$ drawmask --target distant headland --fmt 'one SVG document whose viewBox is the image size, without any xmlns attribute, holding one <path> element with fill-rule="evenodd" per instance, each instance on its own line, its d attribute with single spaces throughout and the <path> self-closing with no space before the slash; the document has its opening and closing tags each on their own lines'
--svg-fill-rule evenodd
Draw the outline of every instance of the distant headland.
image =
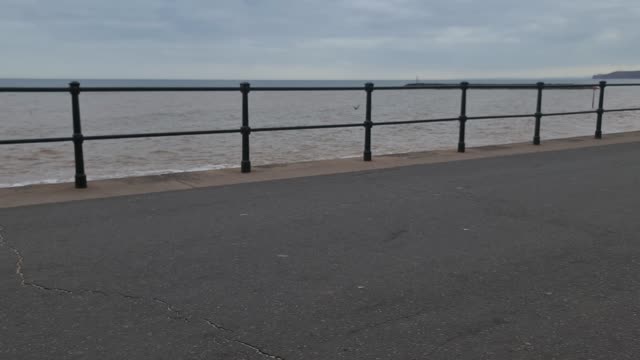
<svg viewBox="0 0 640 360">
<path fill-rule="evenodd" d="M 640 71 L 617 71 L 606 74 L 597 74 L 593 76 L 593 79 L 640 79 Z"/>
</svg>

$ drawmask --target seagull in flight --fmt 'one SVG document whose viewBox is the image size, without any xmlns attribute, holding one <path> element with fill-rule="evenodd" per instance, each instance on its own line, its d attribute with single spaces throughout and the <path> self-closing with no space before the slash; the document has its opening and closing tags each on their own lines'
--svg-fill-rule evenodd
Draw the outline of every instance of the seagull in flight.
<svg viewBox="0 0 640 360">
<path fill-rule="evenodd" d="M 356 106 L 353 106 L 354 110 L 358 110 L 359 109 L 361 105 L 360 104 Z"/>
</svg>

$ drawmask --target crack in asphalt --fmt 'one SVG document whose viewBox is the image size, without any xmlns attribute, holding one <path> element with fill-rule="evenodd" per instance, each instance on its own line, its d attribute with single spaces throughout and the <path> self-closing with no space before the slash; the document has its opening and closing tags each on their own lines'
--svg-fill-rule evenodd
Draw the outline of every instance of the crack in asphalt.
<svg viewBox="0 0 640 360">
<path fill-rule="evenodd" d="M 0 228 L 0 246 L 4 247 L 8 249 L 16 256 L 15 273 L 20 279 L 20 284 L 25 287 L 25 279 L 24 275 L 22 271 L 23 261 L 24 259 L 19 250 L 6 242 L 2 233 L 4 229 L 1 225 Z"/>
<path fill-rule="evenodd" d="M 176 309 L 172 305 L 167 302 L 156 297 L 153 297 L 152 300 L 157 303 L 164 304 L 162 305 L 166 306 L 167 311 L 172 313 L 175 314 L 175 319 L 182 320 L 186 322 L 190 322 L 189 318 L 182 315 L 181 311 Z"/>
<path fill-rule="evenodd" d="M 89 290 L 83 289 L 78 292 L 66 289 L 45 286 L 37 283 L 28 281 L 23 271 L 24 263 L 24 257 L 18 249 L 7 242 L 3 234 L 4 227 L 0 226 L 0 246 L 8 249 L 16 258 L 15 273 L 19 280 L 21 286 L 26 287 L 32 287 L 43 291 L 54 292 L 70 295 L 93 294 L 98 294 L 107 297 L 114 295 L 101 290 Z M 285 360 L 284 358 L 270 353 L 257 346 L 235 338 L 222 337 L 227 341 L 238 344 L 250 349 L 263 356 L 278 360 Z M 157 297 L 152 297 L 151 301 L 162 305 L 166 307 L 166 311 L 175 315 L 171 319 L 189 322 L 191 317 L 184 316 L 182 311 L 178 310 L 171 304 Z M 232 333 L 234 331 L 206 318 L 200 319 L 211 327 L 224 332 Z M 116 296 L 129 300 L 149 302 L 148 298 L 117 292 L 115 292 Z"/>
<path fill-rule="evenodd" d="M 228 340 L 242 345 L 253 350 L 257 353 L 264 356 L 274 359 L 279 360 L 285 360 L 285 359 L 277 355 L 275 355 L 271 354 L 256 346 L 236 339 L 226 339 Z"/>
<path fill-rule="evenodd" d="M 204 318 L 202 320 L 210 326 L 216 328 L 216 329 L 228 332 L 232 332 L 234 331 L 223 326 L 208 319 Z"/>
<path fill-rule="evenodd" d="M 23 271 L 24 261 L 24 257 L 20 251 L 14 246 L 13 246 L 6 241 L 2 233 L 4 229 L 1 225 L 0 228 L 0 247 L 4 247 L 10 250 L 14 254 L 16 258 L 15 273 L 18 277 L 20 281 L 20 285 L 24 287 L 33 287 L 43 291 L 57 292 L 72 295 L 77 294 L 72 291 L 67 289 L 47 286 L 27 280 Z M 81 290 L 82 293 L 100 294 L 105 296 L 109 296 L 106 292 L 98 290 Z"/>
<path fill-rule="evenodd" d="M 490 321 L 483 322 L 476 325 L 463 330 L 456 333 L 435 346 L 430 352 L 425 355 L 425 358 L 428 358 L 432 355 L 440 351 L 448 345 L 460 339 L 467 337 L 473 336 L 482 332 L 493 329 L 502 325 L 508 324 L 508 321 L 499 318 L 495 318 Z"/>
</svg>

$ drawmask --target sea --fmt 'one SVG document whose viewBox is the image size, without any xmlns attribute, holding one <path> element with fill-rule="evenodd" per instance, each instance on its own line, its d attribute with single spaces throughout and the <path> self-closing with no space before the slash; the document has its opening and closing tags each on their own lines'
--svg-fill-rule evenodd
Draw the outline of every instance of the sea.
<svg viewBox="0 0 640 360">
<path fill-rule="evenodd" d="M 241 96 L 239 92 L 189 92 L 81 93 L 80 100 L 83 134 L 94 135 L 221 129 L 238 129 L 241 125 Z M 241 134 L 220 134 L 210 135 L 92 141 L 84 142 L 86 172 L 89 180 L 239 167 L 241 159 Z M 261 92 L 249 93 L 250 126 L 258 127 L 322 124 L 359 123 L 365 120 L 365 91 Z M 358 157 L 362 155 L 364 139 L 363 127 L 251 133 L 251 158 L 253 165 L 296 162 L 313 160 Z M 70 136 L 72 132 L 71 102 L 69 93 L 0 93 L 0 136 L 1 140 L 47 137 Z M 0 145 L 0 187 L 12 187 L 43 183 L 71 182 L 74 174 L 73 147 L 71 142 L 37 144 Z M 457 117 L 460 110 L 460 90 L 373 91 L 372 122 Z M 458 122 L 373 127 L 372 148 L 374 155 L 457 148 Z M 469 90 L 467 116 L 535 113 L 536 90 Z M 532 141 L 534 127 L 534 118 L 476 120 L 467 122 L 466 142 L 469 147 Z M 597 90 L 544 90 L 543 113 L 590 110 L 597 105 Z M 596 122 L 596 114 L 542 118 L 542 140 L 594 134 Z M 238 86 L 241 80 L 79 80 L 83 86 Z M 640 87 L 612 87 L 605 90 L 605 109 L 640 107 Z M 604 134 L 640 130 L 640 118 L 637 112 L 605 113 L 603 124 Z M 248 81 L 254 86 L 362 86 L 366 81 L 293 81 Z M 0 86 L 67 86 L 70 79 L 0 79 Z M 534 83 L 541 80 L 550 83 L 597 84 L 593 79 L 488 79 L 470 81 L 478 83 Z M 377 86 L 398 86 L 413 82 L 405 80 L 372 80 Z M 460 80 L 432 82 L 454 83 Z"/>
</svg>

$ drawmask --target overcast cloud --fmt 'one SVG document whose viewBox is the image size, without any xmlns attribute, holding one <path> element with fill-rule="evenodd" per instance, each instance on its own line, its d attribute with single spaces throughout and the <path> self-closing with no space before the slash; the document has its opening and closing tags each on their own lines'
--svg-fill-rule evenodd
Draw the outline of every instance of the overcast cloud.
<svg viewBox="0 0 640 360">
<path fill-rule="evenodd" d="M 149 78 L 266 79 L 411 79 L 419 76 L 424 79 L 498 77 L 550 77 L 583 76 L 620 69 L 640 69 L 640 0 L 535 0 L 233 0 L 0 0 L 0 77 Z"/>
</svg>

